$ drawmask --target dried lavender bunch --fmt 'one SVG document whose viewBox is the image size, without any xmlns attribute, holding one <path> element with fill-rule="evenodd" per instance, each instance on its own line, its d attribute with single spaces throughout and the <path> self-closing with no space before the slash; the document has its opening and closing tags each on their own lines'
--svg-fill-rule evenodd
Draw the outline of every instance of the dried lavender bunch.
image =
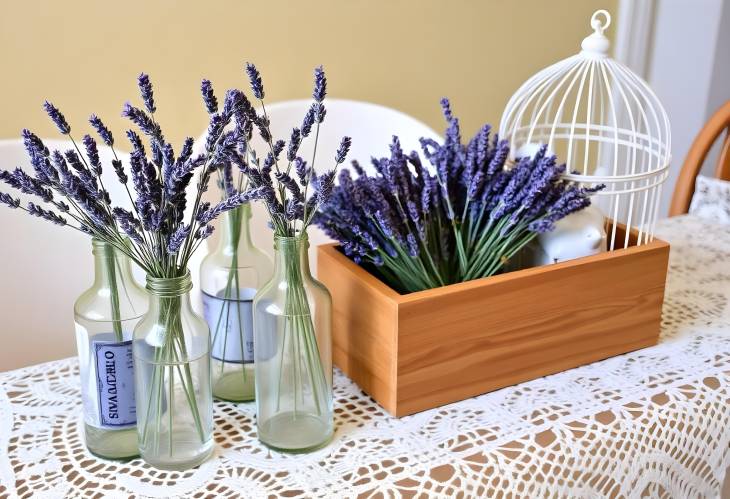
<svg viewBox="0 0 730 499">
<path fill-rule="evenodd" d="M 204 101 L 211 115 L 204 153 L 192 157 L 193 139 L 186 139 L 178 154 L 166 139 L 155 116 L 157 108 L 149 75 L 142 73 L 137 80 L 144 107 L 136 107 L 129 103 L 125 105 L 122 115 L 130 119 L 148 140 L 147 148 L 140 135 L 132 130 L 126 131 L 132 147 L 129 164 L 125 166 L 115 152 L 113 135 L 99 117 L 92 115 L 89 120 L 104 144 L 112 149 L 114 158 L 111 165 L 132 203 L 133 211 L 114 206 L 102 182 L 102 167 L 96 142 L 89 134 L 82 137 L 83 153 L 74 138 L 71 127 L 59 109 L 46 100 L 44 109 L 61 133 L 72 141 L 73 149 L 63 152 L 49 150 L 37 136 L 28 130 L 23 130 L 23 138 L 34 172 L 33 176 L 18 168 L 12 171 L 0 170 L 0 181 L 12 188 L 37 198 L 49 207 L 45 209 L 36 202 L 22 206 L 20 200 L 0 192 L 0 202 L 14 209 L 19 209 L 56 224 L 69 226 L 106 242 L 129 256 L 152 277 L 178 277 L 185 274 L 190 257 L 203 240 L 212 233 L 212 221 L 219 215 L 261 195 L 262 191 L 237 192 L 219 205 L 211 207 L 201 202 L 201 196 L 206 191 L 210 177 L 217 169 L 219 158 L 227 154 L 230 142 L 224 128 L 236 120 L 252 119 L 252 107 L 241 91 L 231 89 L 227 94 L 224 108 L 219 111 L 209 81 L 203 84 Z M 192 210 L 186 216 L 186 188 L 198 172 L 197 191 L 192 202 Z"/>
<path fill-rule="evenodd" d="M 131 211 L 114 205 L 102 182 L 102 166 L 96 141 L 89 134 L 83 137 L 84 153 L 74 140 L 71 127 L 59 109 L 47 101 L 43 107 L 60 132 L 71 140 L 73 148 L 65 152 L 49 150 L 37 136 L 28 130 L 23 131 L 24 142 L 34 171 L 33 176 L 20 169 L 9 171 L 0 170 L 0 180 L 12 188 L 38 199 L 50 207 L 46 208 L 33 201 L 22 207 L 20 200 L 0 192 L 0 203 L 62 226 L 70 226 L 112 246 L 132 259 L 153 278 L 172 278 L 185 276 L 191 254 L 213 230 L 212 221 L 222 213 L 234 209 L 264 193 L 260 190 L 236 191 L 214 207 L 202 202 L 201 198 L 217 165 L 237 146 L 236 136 L 224 130 L 235 121 L 247 132 L 245 121 L 252 121 L 255 114 L 244 94 L 236 89 L 227 91 L 223 108 L 219 110 L 211 87 L 204 85 L 204 101 L 211 114 L 204 150 L 200 155 L 193 157 L 193 139 L 187 138 L 178 152 L 166 139 L 155 114 L 157 107 L 150 78 L 144 73 L 137 78 L 143 107 L 126 104 L 121 114 L 131 120 L 147 139 L 147 146 L 137 132 L 129 129 L 126 134 L 133 148 L 126 168 L 115 152 L 113 135 L 97 116 L 92 115 L 89 122 L 113 153 L 112 167 L 118 180 L 124 187 L 133 207 Z M 181 317 L 182 297 L 169 297 L 163 300 L 159 310 L 160 332 L 159 345 L 154 345 L 154 358 L 170 364 L 155 364 L 151 373 L 147 411 L 139 414 L 140 447 L 145 447 L 151 438 L 154 445 L 159 446 L 159 440 L 150 429 L 160 427 L 162 415 L 148 411 L 152 406 L 163 407 L 165 394 L 172 393 L 173 374 L 164 375 L 165 368 L 171 373 L 175 364 L 201 443 L 206 439 L 193 378 L 185 348 L 185 333 Z M 186 189 L 197 173 L 197 189 L 189 211 Z M 120 317 L 113 318 L 118 339 L 122 337 Z M 111 302 L 118 301 L 119 292 L 113 284 Z M 169 423 L 172 428 L 173 413 L 169 412 Z M 173 453 L 171 436 L 169 452 Z"/>
<path fill-rule="evenodd" d="M 219 157 L 220 165 L 220 185 L 228 197 L 244 186 L 264 201 L 276 236 L 287 237 L 296 237 L 305 233 L 318 209 L 325 204 L 332 191 L 337 168 L 344 162 L 351 146 L 351 137 L 343 137 L 339 147 L 333 156 L 333 168 L 317 176 L 314 167 L 316 158 L 319 129 L 326 115 L 324 100 L 326 92 L 326 76 L 321 66 L 314 70 L 313 102 L 303 119 L 302 126 L 292 130 L 288 142 L 272 137 L 269 120 L 264 101 L 265 92 L 261 76 L 254 64 L 246 63 L 246 70 L 253 95 L 259 102 L 262 112 L 258 114 L 243 94 L 230 96 L 231 101 L 240 101 L 240 105 L 229 104 L 234 109 L 235 129 L 225 133 L 222 139 Z M 302 143 L 313 131 L 314 137 L 314 151 L 309 164 L 298 154 Z M 255 128 L 268 147 L 261 156 L 251 146 L 251 140 Z M 201 88 L 206 106 L 209 110 L 213 108 L 213 90 L 209 83 L 204 82 Z M 241 175 L 235 182 L 231 173 L 234 165 Z"/>
<path fill-rule="evenodd" d="M 441 102 L 447 125 L 443 145 L 431 139 L 421 139 L 423 154 L 433 166 L 434 174 L 428 171 L 415 151 L 407 155 L 402 151 L 398 137 L 393 138 L 389 158 L 372 158 L 377 175 L 367 175 L 357 163 L 352 163 L 358 178 L 353 178 L 347 168 L 341 172 L 331 200 L 314 221 L 331 236 L 341 242 L 344 252 L 358 263 L 371 265 L 384 281 L 400 292 L 412 292 L 488 276 L 498 273 L 509 260 L 539 233 L 552 230 L 556 221 L 589 205 L 589 195 L 603 187 L 583 188 L 561 179 L 566 165 L 557 165 L 555 156 L 547 156 L 545 146 L 533 157 L 519 158 L 512 168 L 507 167 L 508 145 L 496 137 L 490 141 L 490 128 L 487 124 L 465 145 L 461 143 L 459 120 L 454 117 L 448 99 Z"/>
</svg>

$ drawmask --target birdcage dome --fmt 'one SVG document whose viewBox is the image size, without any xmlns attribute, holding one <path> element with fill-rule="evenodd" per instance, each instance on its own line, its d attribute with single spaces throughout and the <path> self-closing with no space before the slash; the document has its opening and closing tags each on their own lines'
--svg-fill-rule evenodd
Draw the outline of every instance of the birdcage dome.
<svg viewBox="0 0 730 499">
<path fill-rule="evenodd" d="M 625 66 L 607 56 L 611 44 L 604 34 L 611 21 L 609 13 L 599 9 L 591 18 L 592 33 L 583 40 L 579 53 L 546 68 L 527 80 L 509 100 L 500 123 L 500 136 L 510 142 L 512 159 L 531 154 L 543 143 L 568 166 L 564 177 L 587 186 L 606 184 L 595 200 L 608 220 L 610 249 L 651 242 L 660 204 L 663 183 L 667 177 L 670 158 L 670 127 L 667 115 L 658 98 L 645 81 Z"/>
</svg>

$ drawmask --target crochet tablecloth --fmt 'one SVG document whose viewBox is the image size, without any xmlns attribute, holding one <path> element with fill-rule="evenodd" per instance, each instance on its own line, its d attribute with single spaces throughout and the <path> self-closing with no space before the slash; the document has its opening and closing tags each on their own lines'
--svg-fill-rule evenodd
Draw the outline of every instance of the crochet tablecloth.
<svg viewBox="0 0 730 499">
<path fill-rule="evenodd" d="M 0 497 L 141 497 L 277 497 L 402 497 L 491 496 L 499 491 L 525 497 L 567 496 L 572 497 L 716 497 L 730 459 L 730 230 L 687 216 L 661 221 L 656 234 L 672 243 L 661 341 L 659 345 L 407 417 L 393 419 L 339 371 L 335 375 L 336 436 L 328 447 L 307 455 L 287 455 L 268 450 L 257 441 L 253 404 L 216 403 L 215 413 L 216 455 L 198 468 L 185 472 L 157 471 L 138 459 L 124 463 L 102 460 L 87 453 L 82 438 L 81 401 L 76 359 L 62 360 L 0 374 Z"/>
</svg>

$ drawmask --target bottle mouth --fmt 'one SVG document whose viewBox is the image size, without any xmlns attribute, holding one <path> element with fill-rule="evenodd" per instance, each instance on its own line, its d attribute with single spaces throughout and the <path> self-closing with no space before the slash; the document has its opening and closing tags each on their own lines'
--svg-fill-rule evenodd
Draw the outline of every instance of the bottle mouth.
<svg viewBox="0 0 730 499">
<path fill-rule="evenodd" d="M 190 271 L 188 270 L 183 276 L 177 277 L 153 277 L 148 274 L 146 277 L 146 288 L 152 295 L 163 297 L 178 297 L 190 291 L 193 287 Z"/>
<path fill-rule="evenodd" d="M 308 236 L 306 231 L 295 236 L 284 236 L 274 235 L 274 249 L 280 249 L 298 247 L 302 247 L 308 248 L 309 246 Z"/>
<path fill-rule="evenodd" d="M 96 237 L 92 237 L 92 254 L 96 256 L 102 256 L 111 258 L 115 256 L 115 248 L 108 243 Z"/>
</svg>

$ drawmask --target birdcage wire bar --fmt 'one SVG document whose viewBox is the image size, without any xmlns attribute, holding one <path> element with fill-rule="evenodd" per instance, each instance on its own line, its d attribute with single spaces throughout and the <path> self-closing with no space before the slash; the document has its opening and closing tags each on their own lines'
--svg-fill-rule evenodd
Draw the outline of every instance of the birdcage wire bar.
<svg viewBox="0 0 730 499">
<path fill-rule="evenodd" d="M 524 146 L 547 144 L 549 151 L 558 154 L 567 164 L 565 178 L 586 186 L 607 185 L 596 196 L 595 202 L 602 210 L 607 219 L 609 249 L 629 247 L 631 228 L 638 231 L 638 245 L 653 241 L 655 223 L 658 218 L 663 185 L 668 175 L 671 144 L 670 124 L 664 108 L 647 83 L 622 64 L 608 57 L 609 43 L 603 32 L 610 24 L 610 15 L 603 10 L 595 12 L 590 23 L 595 32 L 583 40 L 581 52 L 548 67 L 527 80 L 508 102 L 501 120 L 499 135 L 510 142 L 512 159 L 528 153 Z M 609 219 L 626 226 L 622 240 L 617 240 L 617 223 L 608 224 Z"/>
</svg>

